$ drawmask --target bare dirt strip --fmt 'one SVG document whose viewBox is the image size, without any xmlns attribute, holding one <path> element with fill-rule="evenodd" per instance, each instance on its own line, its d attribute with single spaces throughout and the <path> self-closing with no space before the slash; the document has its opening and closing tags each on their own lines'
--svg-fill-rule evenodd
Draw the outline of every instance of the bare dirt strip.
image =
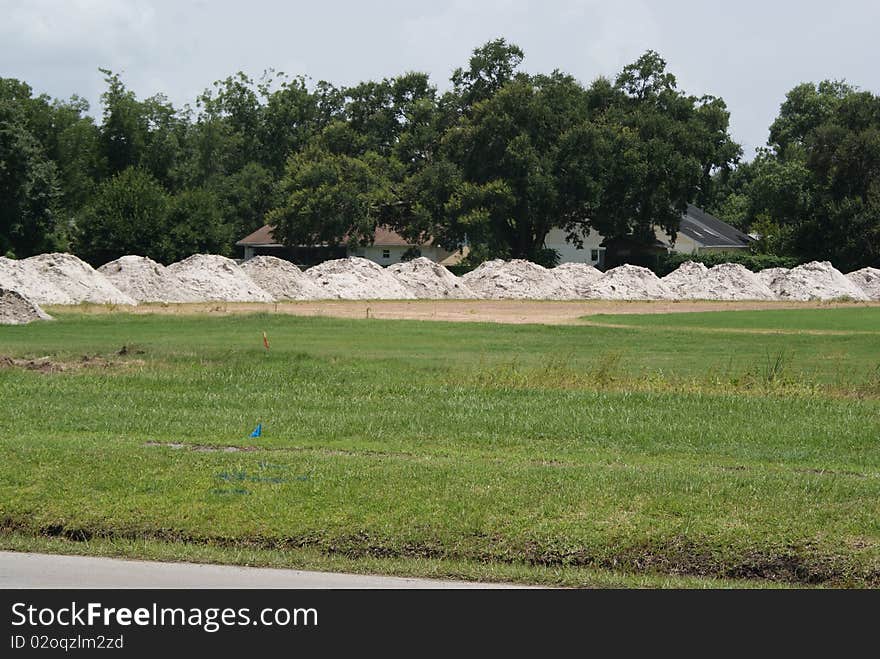
<svg viewBox="0 0 880 659">
<path fill-rule="evenodd" d="M 144 304 L 133 307 L 101 305 L 52 306 L 53 311 L 73 310 L 83 313 L 111 313 L 121 311 L 138 314 L 224 315 L 254 313 L 272 313 L 307 316 L 347 318 L 403 319 L 460 322 L 493 322 L 511 324 L 583 324 L 582 317 L 603 314 L 650 314 L 745 310 L 834 308 L 880 306 L 880 302 L 854 302 L 706 301 L 538 301 L 516 300 L 438 300 L 390 301 L 331 300 L 320 301 L 269 303 L 240 303 Z"/>
</svg>

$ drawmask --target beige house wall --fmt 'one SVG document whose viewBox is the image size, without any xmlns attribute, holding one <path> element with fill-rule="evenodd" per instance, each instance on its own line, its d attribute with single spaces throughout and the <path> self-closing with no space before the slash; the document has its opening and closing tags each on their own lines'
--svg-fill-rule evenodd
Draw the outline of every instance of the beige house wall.
<svg viewBox="0 0 880 659">
<path fill-rule="evenodd" d="M 390 246 L 373 245 L 355 248 L 349 250 L 349 256 L 356 256 L 368 259 L 382 266 L 386 266 L 402 262 L 404 255 L 412 248 L 408 246 L 394 245 Z M 451 253 L 436 246 L 424 246 L 420 248 L 421 256 L 445 265 L 453 265 L 461 261 L 463 257 L 459 252 Z"/>
<path fill-rule="evenodd" d="M 689 254 L 697 253 L 701 250 L 701 246 L 691 238 L 681 233 L 677 234 L 674 243 L 671 239 L 669 233 L 657 227 L 655 234 L 658 239 L 665 244 L 670 246 L 670 251 L 678 253 Z"/>
<path fill-rule="evenodd" d="M 583 238 L 583 248 L 578 248 L 573 244 L 566 241 L 567 232 L 560 229 L 555 228 L 550 231 L 545 239 L 545 247 L 558 251 L 560 263 L 584 263 L 596 265 L 601 261 L 601 256 L 604 248 L 599 246 L 604 238 L 596 231 L 590 230 L 585 234 L 581 234 Z"/>
</svg>

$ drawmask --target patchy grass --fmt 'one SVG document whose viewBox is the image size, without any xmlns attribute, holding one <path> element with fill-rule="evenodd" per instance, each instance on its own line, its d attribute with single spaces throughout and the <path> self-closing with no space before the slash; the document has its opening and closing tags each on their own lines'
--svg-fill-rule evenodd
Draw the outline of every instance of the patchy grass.
<svg viewBox="0 0 880 659">
<path fill-rule="evenodd" d="M 880 357 L 870 329 L 876 309 L 824 309 L 807 321 L 796 312 L 755 312 L 754 322 L 720 313 L 695 326 L 637 328 L 512 326 L 284 317 L 267 314 L 218 318 L 63 314 L 53 323 L 0 329 L 0 353 L 14 360 L 44 359 L 73 364 L 84 355 L 111 361 L 115 368 L 79 368 L 48 372 L 0 366 L 4 414 L 0 418 L 0 517 L 5 547 L 84 548 L 126 555 L 231 562 L 579 585 L 737 585 L 741 582 L 880 586 L 880 400 L 867 384 Z M 723 331 L 759 321 L 764 329 L 783 325 L 785 313 L 797 324 L 844 326 L 853 334 L 750 334 Z M 246 434 L 262 421 L 264 438 L 250 441 Z M 262 331 L 268 332 L 272 352 L 262 350 Z"/>
</svg>

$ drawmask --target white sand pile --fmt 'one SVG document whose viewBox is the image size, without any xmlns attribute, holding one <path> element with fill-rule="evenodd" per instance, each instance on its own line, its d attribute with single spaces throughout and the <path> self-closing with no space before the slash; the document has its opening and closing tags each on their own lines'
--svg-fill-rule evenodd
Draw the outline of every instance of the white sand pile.
<svg viewBox="0 0 880 659">
<path fill-rule="evenodd" d="M 775 293 L 756 275 L 740 264 L 724 263 L 705 270 L 701 275 L 697 269 L 691 269 L 694 274 L 690 280 L 682 279 L 678 285 L 672 288 L 673 293 L 680 299 L 725 300 L 771 300 L 776 299 Z"/>
<path fill-rule="evenodd" d="M 304 273 L 320 288 L 319 299 L 413 299 L 414 297 L 394 275 L 372 261 L 358 257 L 350 257 L 328 261 L 309 269 Z"/>
<path fill-rule="evenodd" d="M 777 267 L 775 268 L 767 268 L 756 273 L 758 277 L 762 282 L 773 290 L 772 282 L 784 277 L 788 274 L 789 270 L 788 268 Z"/>
<path fill-rule="evenodd" d="M 171 273 L 162 265 L 146 257 L 127 255 L 99 267 L 98 271 L 106 277 L 121 291 L 127 294 L 139 302 L 196 302 L 200 301 L 197 295 L 187 289 L 178 277 Z"/>
<path fill-rule="evenodd" d="M 610 300 L 648 300 L 655 299 L 660 300 L 675 299 L 676 297 L 662 281 L 649 269 L 643 267 L 626 264 L 607 271 L 587 290 L 587 297 Z"/>
<path fill-rule="evenodd" d="M 477 269 L 463 275 L 462 280 L 479 298 L 490 299 L 571 299 L 577 297 L 576 292 L 568 288 L 548 269 L 528 261 L 518 259 L 506 262 L 499 259 L 482 263 Z"/>
<path fill-rule="evenodd" d="M 233 260 L 217 255 L 198 254 L 168 266 L 165 271 L 179 279 L 186 290 L 196 296 L 199 301 L 256 302 L 274 302 L 273 297 L 257 285 Z"/>
<path fill-rule="evenodd" d="M 23 260 L 22 265 L 36 276 L 52 284 L 69 297 L 68 304 L 78 304 L 83 302 L 99 304 L 113 304 L 136 305 L 136 300 L 119 290 L 103 275 L 75 256 L 61 253 L 35 255 Z M 39 303 L 49 303 L 34 296 L 33 300 Z"/>
<path fill-rule="evenodd" d="M 463 281 L 443 266 L 425 257 L 419 257 L 410 261 L 391 265 L 388 269 L 413 296 L 418 299 L 473 299 L 477 296 L 469 289 Z"/>
<path fill-rule="evenodd" d="M 37 304 L 73 304 L 74 302 L 70 296 L 52 283 L 41 276 L 22 261 L 8 259 L 0 256 L 0 287 L 17 291 Z"/>
<path fill-rule="evenodd" d="M 321 298 L 321 289 L 295 265 L 288 261 L 273 256 L 256 256 L 243 263 L 241 267 L 248 276 L 261 288 L 278 300 L 312 300 Z"/>
<path fill-rule="evenodd" d="M 788 270 L 782 269 L 770 269 L 762 271 L 759 276 L 780 299 L 805 301 L 815 299 L 826 300 L 846 297 L 856 300 L 867 300 L 868 296 L 855 284 L 826 261 L 820 262 L 815 261 Z"/>
<path fill-rule="evenodd" d="M 689 261 L 683 263 L 674 271 L 661 278 L 661 280 L 672 292 L 677 294 L 678 290 L 683 288 L 687 289 L 692 287 L 702 280 L 710 269 L 702 263 Z"/>
<path fill-rule="evenodd" d="M 857 286 L 872 300 L 880 300 L 880 269 L 867 267 L 850 273 L 845 276 Z"/>
<path fill-rule="evenodd" d="M 47 314 L 35 303 L 17 291 L 0 288 L 0 325 L 8 325 L 25 324 L 39 320 L 51 320 L 51 316 Z"/>
<path fill-rule="evenodd" d="M 602 276 L 602 272 L 593 266 L 585 263 L 564 263 L 552 269 L 553 274 L 566 290 L 571 291 L 574 299 L 578 299 L 586 297 L 590 286 Z"/>
</svg>

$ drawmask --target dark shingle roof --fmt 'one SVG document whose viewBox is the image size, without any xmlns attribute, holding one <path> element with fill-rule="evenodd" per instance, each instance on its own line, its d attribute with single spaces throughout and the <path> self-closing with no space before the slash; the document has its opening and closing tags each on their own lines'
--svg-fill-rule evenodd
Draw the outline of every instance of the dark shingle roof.
<svg viewBox="0 0 880 659">
<path fill-rule="evenodd" d="M 752 241 L 750 237 L 737 229 L 693 205 L 689 204 L 686 212 L 682 217 L 678 232 L 694 240 L 704 247 L 745 247 Z"/>
</svg>

